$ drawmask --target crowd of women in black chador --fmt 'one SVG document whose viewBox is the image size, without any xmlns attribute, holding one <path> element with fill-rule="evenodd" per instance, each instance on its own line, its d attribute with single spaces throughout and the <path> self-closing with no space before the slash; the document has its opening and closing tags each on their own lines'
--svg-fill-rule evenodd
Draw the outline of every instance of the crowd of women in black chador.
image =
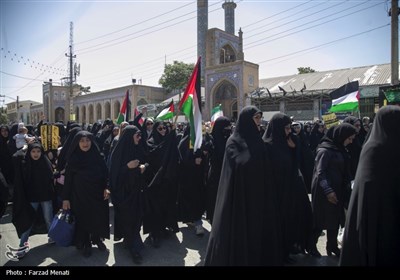
<svg viewBox="0 0 400 280">
<path fill-rule="evenodd" d="M 1 169 L 7 183 L 15 183 L 13 220 L 22 243 L 28 240 L 29 235 L 37 232 L 37 220 L 48 227 L 51 216 L 61 205 L 48 203 L 55 200 L 53 184 L 62 200 L 62 208 L 71 210 L 76 217 L 76 231 L 75 243 L 87 258 L 94 243 L 101 250 L 106 250 L 103 240 L 110 237 L 108 197 L 111 193 L 114 210 L 114 241 L 123 240 L 135 263 L 141 263 L 143 244 L 140 234 L 141 225 L 153 247 L 158 247 L 163 236 L 180 231 L 177 222 L 195 223 L 195 234 L 203 235 L 202 215 L 205 211 L 212 226 L 205 259 L 205 265 L 282 265 L 293 262 L 289 254 L 306 252 L 314 256 L 321 256 L 315 245 L 322 230 L 327 229 L 327 254 L 341 255 L 343 265 L 393 265 L 398 263 L 396 236 L 400 231 L 396 221 L 395 184 L 398 180 L 397 152 L 391 152 L 399 135 L 397 126 L 400 109 L 390 106 L 380 111 L 369 137 L 365 135 L 359 119 L 348 117 L 343 124 L 332 127 L 324 134 L 325 124 L 316 121 L 312 135 L 281 112 L 273 116 L 263 134 L 261 130 L 262 112 L 252 105 L 241 110 L 233 135 L 231 122 L 225 116 L 217 119 L 211 132 L 204 135 L 202 147 L 195 152 L 190 145 L 190 126 L 178 133 L 171 123 L 146 119 L 143 126 L 139 122 L 140 115 L 120 132 L 115 141 L 111 136 L 117 134 L 108 131 L 98 132 L 95 124 L 92 129 L 97 136 L 70 122 L 63 133 L 62 147 L 56 162 L 56 179 L 60 174 L 65 176 L 65 181 L 53 181 L 53 168 L 38 141 L 14 155 L 14 164 L 11 170 L 7 160 L 15 153 L 15 144 L 7 137 L 8 127 L 2 126 L 0 139 Z M 350 204 L 342 255 L 336 239 L 339 225 L 343 226 L 350 189 L 349 185 L 355 175 L 355 190 Z M 114 144 L 107 157 L 99 150 L 96 141 L 113 140 Z M 314 163 L 310 160 L 313 156 L 312 146 L 316 155 Z M 311 188 L 312 204 L 307 194 Z M 367 143 L 362 151 L 363 138 Z"/>
<path fill-rule="evenodd" d="M 370 134 L 362 149 L 347 216 L 340 265 L 347 266 L 387 266 L 400 267 L 400 206 L 399 202 L 400 196 L 400 151 L 399 147 L 400 131 L 400 106 L 390 106 L 382 107 L 377 113 Z"/>
</svg>

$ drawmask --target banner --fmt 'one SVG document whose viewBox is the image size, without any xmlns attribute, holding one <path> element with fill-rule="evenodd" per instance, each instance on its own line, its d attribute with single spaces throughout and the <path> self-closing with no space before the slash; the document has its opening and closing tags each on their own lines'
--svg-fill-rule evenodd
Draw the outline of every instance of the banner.
<svg viewBox="0 0 400 280">
<path fill-rule="evenodd" d="M 322 118 L 324 122 L 327 129 L 328 129 L 333 126 L 339 124 L 339 119 L 338 121 L 337 117 L 335 113 L 332 113 L 328 114 L 322 115 Z"/>
<path fill-rule="evenodd" d="M 42 125 L 41 128 L 41 140 L 44 150 L 44 151 L 53 150 L 57 150 L 59 145 L 59 129 L 57 126 L 53 125 Z"/>
</svg>

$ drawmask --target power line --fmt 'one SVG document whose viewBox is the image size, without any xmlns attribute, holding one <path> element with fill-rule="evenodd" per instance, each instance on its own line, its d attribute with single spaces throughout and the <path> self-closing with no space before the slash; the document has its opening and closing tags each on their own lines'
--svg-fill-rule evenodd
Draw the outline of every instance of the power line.
<svg viewBox="0 0 400 280">
<path fill-rule="evenodd" d="M 280 25 L 270 28 L 254 34 L 246 37 L 246 39 L 256 36 L 260 34 L 265 33 L 268 31 L 270 31 L 297 21 L 302 20 L 308 17 L 312 16 L 321 12 L 328 11 L 326 10 L 331 9 L 337 6 L 344 4 L 346 2 L 340 2 L 336 4 L 331 6 L 306 15 L 300 18 L 295 19 L 284 23 Z M 266 25 L 260 27 L 260 28 L 263 27 L 268 26 L 274 23 L 281 21 L 283 19 L 279 19 L 279 20 L 272 22 Z M 317 5 L 312 8 L 319 6 Z M 253 31 L 255 30 L 257 29 L 253 29 Z M 320 3 L 323 4 L 325 3 Z"/>
<path fill-rule="evenodd" d="M 325 43 L 315 46 L 301 50 L 284 55 L 269 59 L 259 62 L 256 64 L 261 64 L 272 61 L 290 56 L 296 54 L 310 50 L 311 50 L 322 47 L 327 45 L 332 44 L 345 40 L 362 35 L 379 29 L 383 28 L 387 26 L 390 26 L 390 23 L 371 29 L 358 33 L 345 37 L 338 39 Z"/>
<path fill-rule="evenodd" d="M 241 27 L 243 30 L 250 26 L 255 25 L 258 23 L 259 23 L 268 19 L 270 19 L 277 16 L 282 16 L 282 14 L 295 9 L 306 4 L 310 3 L 312 0 L 305 2 L 298 5 L 294 7 L 289 8 L 283 11 L 281 11 L 272 15 L 257 21 Z M 245 31 L 248 33 L 252 31 L 261 28 L 259 27 Z M 315 7 L 325 3 L 322 2 L 314 6 Z M 296 13 L 300 13 L 303 11 L 308 10 L 307 8 Z M 328 3 L 329 0 L 327 0 Z M 278 22 L 280 20 L 279 18 Z"/>
<path fill-rule="evenodd" d="M 38 81 L 43 82 L 43 80 L 41 80 L 34 78 L 35 79 L 20 76 L 13 74 L 5 72 L 0 70 L 0 72 L 6 75 L 12 76 L 15 77 L 22 79 L 33 81 Z"/>
<path fill-rule="evenodd" d="M 250 46 L 246 48 L 246 50 L 255 47 L 284 38 L 313 28 L 331 22 L 348 16 L 357 13 L 361 11 L 366 10 L 378 5 L 382 4 L 383 3 L 380 3 L 373 5 L 360 10 L 335 18 L 326 21 L 318 24 L 313 25 L 309 27 L 301 29 L 302 30 L 295 31 L 285 35 L 277 37 L 277 38 L 265 41 L 267 39 L 281 34 L 290 31 L 294 29 L 288 29 L 282 32 L 271 35 L 260 40 L 263 41 L 261 43 L 259 39 L 258 41 L 254 41 L 248 44 Z M 312 22 L 308 22 L 299 26 L 295 27 L 296 28 L 297 28 L 308 24 Z M 254 44 L 256 45 L 251 45 Z"/>
<path fill-rule="evenodd" d="M 301 6 L 302 5 L 298 5 L 293 8 L 283 11 L 284 12 L 290 10 L 292 10 L 297 7 Z M 163 57 L 161 57 L 155 60 L 156 61 L 157 61 L 165 58 Z M 125 70 L 121 70 L 116 72 L 115 72 L 110 75 L 120 72 L 122 72 Z M 312 13 L 305 16 L 303 18 L 314 14 L 316 13 Z M 145 65 L 148 63 L 146 63 L 142 64 L 135 67 L 139 67 L 143 65 Z M 291 33 L 293 34 L 286 35 L 288 36 L 297 33 L 295 32 Z M 335 7 L 333 6 L 339 5 L 337 4 L 335 5 L 328 8 L 330 8 Z M 251 24 L 246 26 L 250 26 L 255 24 L 256 23 Z M 275 29 L 278 27 L 274 27 L 276 28 L 272 28 L 269 30 Z M 251 42 L 253 43 L 258 42 L 260 41 L 254 41 L 256 42 Z M 343 4 L 344 2 L 339 3 L 339 4 Z M 302 3 L 305 4 L 310 2 L 305 2 L 307 3 Z M 255 23 L 260 22 L 259 20 Z M 179 51 L 175 52 L 178 53 L 179 53 Z M 245 48 L 248 49 L 249 47 Z M 353 5 L 352 9 L 354 7 Z M 269 38 L 271 37 L 266 37 Z M 106 76 L 108 75 L 103 75 Z M 323 2 L 322 4 L 324 4 Z M 305 25 L 304 23 L 303 25 Z M 301 31 L 303 31 L 302 29 Z M 286 30 L 285 32 L 287 32 Z M 282 34 L 281 32 L 280 34 Z M 276 36 L 275 34 L 274 36 Z M 285 35 L 284 37 L 286 37 Z M 277 39 L 279 39 L 278 37 Z M 266 41 L 265 43 L 267 43 Z M 251 43 L 250 44 L 251 46 Z"/>
<path fill-rule="evenodd" d="M 86 43 L 92 41 L 109 36 L 120 32 L 131 28 L 138 25 L 145 23 L 152 20 L 157 19 L 161 16 L 163 16 L 175 11 L 176 11 L 185 7 L 191 5 L 197 1 L 194 1 L 179 7 L 171 10 L 167 12 L 160 14 L 150 18 L 126 27 L 120 29 L 94 38 L 79 42 L 74 45 L 76 45 Z"/>
<path fill-rule="evenodd" d="M 133 33 L 128 34 L 125 36 L 110 40 L 93 46 L 91 46 L 77 50 L 78 55 L 89 53 L 106 48 L 124 43 L 131 40 L 143 37 L 150 34 L 163 30 L 170 27 L 175 26 L 184 22 L 197 18 L 197 15 L 177 22 L 145 33 L 143 34 L 128 38 L 127 37 L 151 29 L 155 27 L 163 25 L 170 22 L 174 20 L 180 19 L 183 16 L 187 16 L 197 11 L 192 11 L 174 19 L 165 21 L 143 29 Z M 218 8 L 210 11 L 208 12 L 210 13 L 221 10 Z M 116 40 L 121 40 L 121 41 L 114 43 L 111 42 L 118 41 Z M 212 6 L 218 4 L 217 2 L 216 4 L 209 5 Z M 102 47 L 100 47 L 102 45 L 106 45 Z"/>
</svg>

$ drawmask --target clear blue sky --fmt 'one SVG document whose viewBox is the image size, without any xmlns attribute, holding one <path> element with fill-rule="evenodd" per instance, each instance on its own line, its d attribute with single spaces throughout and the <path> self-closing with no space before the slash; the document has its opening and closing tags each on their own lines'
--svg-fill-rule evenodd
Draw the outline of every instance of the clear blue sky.
<svg viewBox="0 0 400 280">
<path fill-rule="evenodd" d="M 68 64 L 65 54 L 68 50 L 70 21 L 74 22 L 74 49 L 81 72 L 77 83 L 91 87 L 92 92 L 128 85 L 132 78 L 141 79 L 144 85 L 158 86 L 158 81 L 164 69 L 164 62 L 171 63 L 176 60 L 195 64 L 197 57 L 197 42 L 196 1 L 32 1 L 2 1 L 0 5 L 1 42 L 0 75 L 0 95 L 7 95 L 5 103 L 13 102 L 12 98 L 42 102 L 42 83 L 50 79 L 57 83 L 67 76 Z M 271 77 L 295 74 L 298 67 L 310 67 L 318 71 L 390 63 L 390 24 L 388 12 L 391 2 L 383 0 L 357 1 L 316 1 L 257 1 L 235 0 L 237 7 L 235 11 L 235 28 L 243 30 L 245 60 L 259 64 L 260 79 Z M 221 6 L 224 1 L 209 1 L 209 28 L 224 28 L 224 12 Z"/>
</svg>

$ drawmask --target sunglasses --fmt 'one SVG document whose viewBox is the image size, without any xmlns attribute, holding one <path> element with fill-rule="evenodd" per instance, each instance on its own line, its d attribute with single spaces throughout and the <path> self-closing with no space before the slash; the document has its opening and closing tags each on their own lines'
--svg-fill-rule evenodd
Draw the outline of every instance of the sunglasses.
<svg viewBox="0 0 400 280">
<path fill-rule="evenodd" d="M 168 129 L 164 126 L 165 127 L 158 127 L 157 130 L 160 131 Z"/>
<path fill-rule="evenodd" d="M 149 122 L 148 121 L 146 125 L 149 126 L 154 124 L 150 122 Z"/>
</svg>

